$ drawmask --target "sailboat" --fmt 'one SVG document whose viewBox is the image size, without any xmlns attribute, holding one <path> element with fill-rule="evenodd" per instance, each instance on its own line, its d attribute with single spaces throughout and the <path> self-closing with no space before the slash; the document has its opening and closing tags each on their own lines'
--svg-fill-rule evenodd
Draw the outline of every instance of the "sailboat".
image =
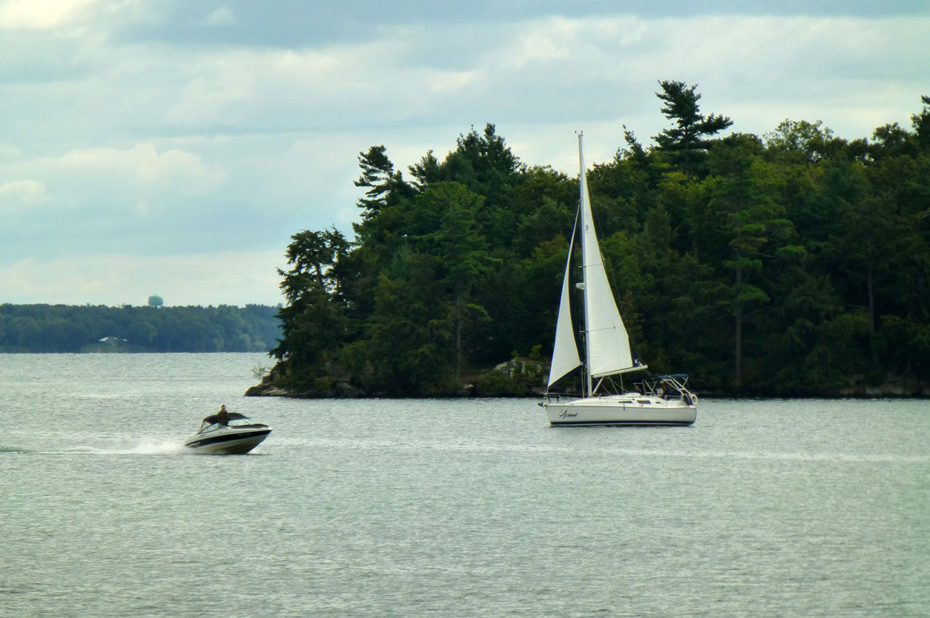
<svg viewBox="0 0 930 618">
<path fill-rule="evenodd" d="M 569 248 L 563 279 L 553 352 L 546 394 L 542 402 L 551 426 L 632 425 L 691 425 L 695 422 L 698 397 L 686 388 L 687 376 L 681 374 L 644 378 L 628 391 L 623 388 L 623 374 L 648 369 L 634 358 L 628 336 L 608 281 L 594 226 L 587 183 L 582 141 L 583 135 L 579 133 L 580 196 L 578 213 Z M 581 290 L 584 320 L 583 338 L 584 348 L 584 362 L 579 355 L 571 315 L 571 260 L 576 234 L 580 237 L 582 260 L 582 281 L 575 286 Z M 580 398 L 563 397 L 553 391 L 553 385 L 582 366 L 582 394 Z"/>
</svg>

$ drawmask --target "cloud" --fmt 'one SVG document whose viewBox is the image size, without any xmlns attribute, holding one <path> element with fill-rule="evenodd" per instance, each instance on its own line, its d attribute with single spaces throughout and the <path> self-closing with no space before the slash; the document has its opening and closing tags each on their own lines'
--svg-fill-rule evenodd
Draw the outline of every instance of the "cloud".
<svg viewBox="0 0 930 618">
<path fill-rule="evenodd" d="M 211 12 L 202 22 L 205 27 L 225 27 L 235 25 L 239 22 L 238 21 L 234 12 L 229 7 L 224 5 Z"/>
<path fill-rule="evenodd" d="M 205 164 L 199 156 L 182 150 L 174 149 L 159 151 L 152 143 L 139 143 L 128 149 L 103 147 L 70 151 L 59 159 L 62 166 L 76 171 L 85 177 L 99 176 L 112 185 L 128 184 L 138 189 L 149 190 L 153 189 L 163 192 L 181 195 L 193 195 L 207 193 L 216 189 L 226 177 L 224 173 Z"/>
<path fill-rule="evenodd" d="M 397 170 L 404 171 L 432 148 L 440 159 L 455 146 L 456 136 L 491 121 L 522 161 L 577 174 L 574 131 L 584 129 L 587 160 L 592 163 L 608 161 L 622 144 L 624 123 L 644 144 L 668 125 L 655 94 L 662 79 L 699 84 L 702 112 L 730 115 L 736 131 L 765 134 L 784 119 L 822 121 L 840 137 L 855 139 L 890 121 L 907 126 L 926 89 L 928 11 L 896 17 L 849 17 L 850 10 L 769 9 L 702 8 L 633 3 L 639 12 L 620 13 L 606 0 L 580 8 L 553 3 L 479 3 L 461 7 L 413 2 L 369 7 L 362 16 L 349 2 L 283 3 L 272 11 L 245 0 L 219 0 L 215 3 L 66 0 L 0 0 L 0 116 L 10 119 L 0 147 L 0 212 L 16 216 L 16 225 L 0 226 L 3 277 L 14 260 L 53 255 L 57 261 L 21 265 L 21 285 L 44 281 L 46 297 L 36 288 L 31 301 L 63 299 L 59 293 L 67 287 L 74 302 L 99 302 L 90 292 L 107 294 L 150 272 L 183 272 L 182 263 L 222 280 L 223 265 L 193 253 L 209 246 L 241 249 L 272 281 L 256 283 L 257 289 L 275 289 L 279 257 L 292 233 L 336 225 L 348 233 L 357 214 L 357 153 L 383 143 Z M 105 302 L 140 302 L 156 291 L 170 303 L 189 293 L 182 275 Z M 224 289 L 198 274 L 196 303 L 220 302 Z M 3 278 L 6 297 L 28 298 L 14 289 L 12 279 Z M 230 254 L 224 261 L 250 271 Z M 103 251 L 105 256 L 94 262 L 88 254 Z"/>
<path fill-rule="evenodd" d="M 71 150 L 60 156 L 37 158 L 22 156 L 0 168 L 0 175 L 15 179 L 0 184 L 0 211 L 17 215 L 16 225 L 0 226 L 0 245 L 7 260 L 25 256 L 43 246 L 41 254 L 54 256 L 97 251 L 134 251 L 152 253 L 186 251 L 215 242 L 214 235 L 238 229 L 237 237 L 267 240 L 260 229 L 253 234 L 246 232 L 247 219 L 239 214 L 235 199 L 221 194 L 228 175 L 222 167 L 206 163 L 202 157 L 181 148 L 163 147 L 148 143 L 140 143 L 126 148 L 102 147 Z M 255 246 L 245 242 L 244 251 Z"/>
<path fill-rule="evenodd" d="M 98 0 L 5 0 L 0 5 L 0 30 L 13 30 L 17 29 L 34 30 L 45 30 L 54 29 L 74 22 L 84 15 L 86 11 L 98 3 Z"/>
<path fill-rule="evenodd" d="M 187 60 L 188 68 L 182 71 L 183 92 L 164 115 L 165 121 L 185 127 L 214 127 L 269 131 L 292 131 L 314 126 L 339 126 L 356 125 L 362 117 L 384 119 L 426 104 L 421 88 L 424 81 L 441 79 L 441 71 L 428 67 L 406 68 L 398 65 L 396 59 L 407 54 L 407 44 L 396 40 L 381 40 L 346 46 L 290 50 L 241 49 L 201 54 Z"/>
<path fill-rule="evenodd" d="M 504 60 L 503 66 L 513 69 L 531 68 L 542 63 L 574 63 L 576 70 L 586 71 L 596 65 L 599 58 L 606 55 L 613 56 L 616 62 L 616 52 L 623 49 L 631 49 L 634 44 L 641 43 L 649 22 L 633 15 L 619 15 L 609 17 L 587 18 L 569 18 L 561 16 L 532 20 L 513 25 L 513 34 L 505 40 L 513 41 L 500 52 L 492 54 Z M 604 68 L 610 73 L 610 63 Z"/>
<path fill-rule="evenodd" d="M 228 304 L 241 306 L 252 303 L 274 305 L 284 302 L 278 287 L 280 280 L 275 268 L 286 266 L 283 251 L 249 252 L 232 251 L 210 254 L 188 254 L 163 257 L 111 254 L 40 259 L 35 257 L 22 258 L 7 266 L 0 265 L 0 277 L 4 282 L 5 293 L 3 301 L 18 304 L 41 303 L 78 305 L 101 304 L 113 306 L 146 304 L 148 296 L 159 293 L 168 305 Z M 210 290 L 209 298 L 205 297 L 203 290 Z"/>
<path fill-rule="evenodd" d="M 620 124 L 627 124 L 644 142 L 666 126 L 654 94 L 660 80 L 672 79 L 700 85 L 702 111 L 731 115 L 736 131 L 763 133 L 772 130 L 786 117 L 813 121 L 821 119 L 841 136 L 852 139 L 870 134 L 876 125 L 903 120 L 919 105 L 918 64 L 930 61 L 927 45 L 921 43 L 930 29 L 930 17 L 883 18 L 716 15 L 648 18 L 632 15 L 608 15 L 595 18 L 545 18 L 506 26 L 511 30 L 500 33 L 501 47 L 488 49 L 479 64 L 488 76 L 485 96 L 494 102 L 494 119 L 500 127 L 509 122 L 550 126 L 575 123 L 614 123 L 614 135 L 620 137 Z M 495 96 L 500 92 L 520 93 L 511 97 Z M 488 108 L 488 103 L 480 101 L 467 101 Z"/>
<path fill-rule="evenodd" d="M 44 185 L 34 180 L 26 179 L 0 183 L 0 213 L 10 213 L 39 204 L 48 200 L 49 196 Z"/>
</svg>

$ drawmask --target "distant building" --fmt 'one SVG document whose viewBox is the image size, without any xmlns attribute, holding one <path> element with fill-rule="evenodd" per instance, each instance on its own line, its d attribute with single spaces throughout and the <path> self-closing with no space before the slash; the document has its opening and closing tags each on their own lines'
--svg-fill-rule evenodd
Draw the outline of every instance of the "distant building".
<svg viewBox="0 0 930 618">
<path fill-rule="evenodd" d="M 129 342 L 128 340 L 121 338 L 111 336 L 107 336 L 98 340 L 99 343 L 106 345 L 117 345 Z"/>
</svg>

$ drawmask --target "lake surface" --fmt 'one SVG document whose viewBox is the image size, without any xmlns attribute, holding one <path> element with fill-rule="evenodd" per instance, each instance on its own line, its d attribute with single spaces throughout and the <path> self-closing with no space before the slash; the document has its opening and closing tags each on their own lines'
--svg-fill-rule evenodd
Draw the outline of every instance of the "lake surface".
<svg viewBox="0 0 930 618">
<path fill-rule="evenodd" d="M 930 616 L 930 401 L 756 401 L 702 400 L 696 425 L 688 428 L 549 428 L 534 400 L 298 400 L 242 397 L 266 357 L 248 354 L 154 355 L 0 355 L 0 615 L 136 616 L 165 615 L 324 616 Z M 180 445 L 220 403 L 276 428 L 267 440 L 248 456 L 191 456 Z"/>
</svg>

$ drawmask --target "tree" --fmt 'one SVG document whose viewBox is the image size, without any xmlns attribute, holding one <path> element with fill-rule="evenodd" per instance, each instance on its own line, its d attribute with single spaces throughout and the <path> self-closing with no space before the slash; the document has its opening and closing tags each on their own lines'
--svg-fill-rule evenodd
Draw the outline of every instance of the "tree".
<svg viewBox="0 0 930 618">
<path fill-rule="evenodd" d="M 367 189 L 363 197 L 359 200 L 358 205 L 363 211 L 361 228 L 370 219 L 376 217 L 384 208 L 395 205 L 401 198 L 412 195 L 413 189 L 404 181 L 400 172 L 394 170 L 393 164 L 387 155 L 385 145 L 371 146 L 367 153 L 359 153 L 359 164 L 362 170 L 360 178 L 354 182 L 355 186 Z"/>
<path fill-rule="evenodd" d="M 427 248 L 437 261 L 437 273 L 451 295 L 454 309 L 455 335 L 455 378 L 457 382 L 461 377 L 464 351 L 463 346 L 463 330 L 469 322 L 487 317 L 487 311 L 474 298 L 472 294 L 477 282 L 491 262 L 487 239 L 481 234 L 477 224 L 477 213 L 482 209 L 483 199 L 459 183 L 447 182 L 432 186 L 417 198 L 418 211 L 438 212 L 439 222 L 436 230 L 421 237 Z"/>
<path fill-rule="evenodd" d="M 522 167 L 518 159 L 513 153 L 502 137 L 497 135 L 495 125 L 488 123 L 481 135 L 473 128 L 469 133 L 458 138 L 456 151 L 451 152 L 442 165 L 445 180 L 454 180 L 465 184 L 469 189 L 493 202 L 500 197 L 505 186 L 511 182 L 514 176 Z"/>
<path fill-rule="evenodd" d="M 710 216 L 700 228 L 713 233 L 717 238 L 711 242 L 718 252 L 725 241 L 727 249 L 715 255 L 725 270 L 731 272 L 733 277 L 729 295 L 733 314 L 733 385 L 739 389 L 743 384 L 744 358 L 744 328 L 751 311 L 771 301 L 763 271 L 766 262 L 772 260 L 793 232 L 792 224 L 785 216 L 784 208 L 775 198 L 771 188 L 778 181 L 770 178 L 770 172 L 763 158 L 761 141 L 754 135 L 736 134 L 715 144 L 709 156 L 709 175 L 703 183 L 709 198 L 706 211 Z"/>
<path fill-rule="evenodd" d="M 811 123 L 804 121 L 792 121 L 786 119 L 779 124 L 774 131 L 765 135 L 766 155 L 773 156 L 786 157 L 791 162 L 802 164 L 815 163 L 823 158 L 827 151 L 827 144 L 834 138 L 831 130 L 823 126 L 821 121 Z"/>
<path fill-rule="evenodd" d="M 378 276 L 376 284 L 370 293 L 374 298 L 374 310 L 366 319 L 361 336 L 345 346 L 340 355 L 356 383 L 369 393 L 393 396 L 446 393 L 455 386 L 452 378 L 453 356 L 450 352 L 454 336 L 454 319 L 451 305 L 445 297 L 435 271 L 436 261 L 431 256 L 408 247 L 399 251 L 391 262 Z"/>
<path fill-rule="evenodd" d="M 333 353 L 349 335 L 349 323 L 347 318 L 341 265 L 348 252 L 350 245 L 339 231 L 334 228 L 326 231 L 304 231 L 294 235 L 285 255 L 292 268 L 286 272 L 278 270 L 283 279 L 280 285 L 288 303 L 277 312 L 282 325 L 282 339 L 270 353 L 284 364 L 289 381 L 306 388 L 318 366 L 332 359 Z"/>
<path fill-rule="evenodd" d="M 888 272 L 882 265 L 888 256 L 886 243 L 894 221 L 887 211 L 888 202 L 872 195 L 866 169 L 860 163 L 839 157 L 828 160 L 822 191 L 823 200 L 839 215 L 821 255 L 830 265 L 837 285 L 844 299 L 849 305 L 864 309 L 867 315 L 869 362 L 874 370 L 878 368 L 875 343 L 876 308 L 876 285 Z"/>
<path fill-rule="evenodd" d="M 279 269 L 278 274 L 285 277 L 280 286 L 286 297 L 292 301 L 299 300 L 301 295 L 308 287 L 311 281 L 323 290 L 332 295 L 339 295 L 343 289 L 339 266 L 348 253 L 350 245 L 341 232 L 334 228 L 321 231 L 305 231 L 294 234 L 285 254 L 292 269 L 286 273 Z"/>
<path fill-rule="evenodd" d="M 727 128 L 733 124 L 729 117 L 713 115 L 706 116 L 700 115 L 700 107 L 698 102 L 702 96 L 696 92 L 697 85 L 688 86 L 682 81 L 660 81 L 661 92 L 655 94 L 665 103 L 661 110 L 665 117 L 674 122 L 674 126 L 661 132 L 653 138 L 659 148 L 669 153 L 673 162 L 689 176 L 698 176 L 708 148 L 708 138 Z"/>
<path fill-rule="evenodd" d="M 923 106 L 921 112 L 914 114 L 911 118 L 916 137 L 917 142 L 922 151 L 926 153 L 930 150 L 930 96 L 923 95 L 921 99 Z"/>
</svg>

